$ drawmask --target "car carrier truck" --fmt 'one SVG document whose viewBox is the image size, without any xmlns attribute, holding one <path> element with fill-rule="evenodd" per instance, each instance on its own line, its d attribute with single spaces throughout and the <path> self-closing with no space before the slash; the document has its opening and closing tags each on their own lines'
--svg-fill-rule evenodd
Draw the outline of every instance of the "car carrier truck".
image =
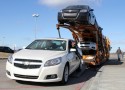
<svg viewBox="0 0 125 90">
<path fill-rule="evenodd" d="M 86 5 L 73 5 L 65 8 L 58 12 L 58 20 L 57 29 L 59 33 L 59 37 L 61 37 L 60 32 L 60 27 L 63 28 L 65 28 L 71 32 L 74 39 L 77 43 L 80 49 L 81 47 L 82 51 L 82 59 L 87 63 L 85 64 L 92 65 L 99 65 L 109 59 L 110 52 L 110 42 L 108 38 L 102 34 L 102 30 L 103 30 L 98 24 L 96 20 L 95 15 L 93 13 L 93 9 Z"/>
<path fill-rule="evenodd" d="M 80 49 L 81 47 L 82 51 L 82 57 L 84 61 L 85 62 L 87 63 L 85 64 L 92 65 L 99 65 L 109 59 L 110 51 L 110 43 L 109 39 L 102 34 L 102 29 L 103 28 L 99 27 L 98 28 L 93 25 L 80 25 L 82 24 L 78 25 L 72 26 L 69 24 L 57 24 L 57 28 L 59 33 L 60 38 L 61 37 L 60 32 L 60 27 L 65 28 L 66 28 L 71 31 L 73 37 L 77 43 Z"/>
</svg>

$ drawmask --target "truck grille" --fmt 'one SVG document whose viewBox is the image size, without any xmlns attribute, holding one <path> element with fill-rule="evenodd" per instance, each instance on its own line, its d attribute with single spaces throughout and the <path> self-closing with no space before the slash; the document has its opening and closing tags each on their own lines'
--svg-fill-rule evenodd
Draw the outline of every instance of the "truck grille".
<svg viewBox="0 0 125 90">
<path fill-rule="evenodd" d="M 14 74 L 14 76 L 18 78 L 31 79 L 37 79 L 39 77 L 37 76 L 32 76 L 26 75 Z"/>
<path fill-rule="evenodd" d="M 22 59 L 15 59 L 14 64 L 15 67 L 26 69 L 33 69 L 40 68 L 42 64 L 42 61 L 40 60 L 36 60 Z"/>
</svg>

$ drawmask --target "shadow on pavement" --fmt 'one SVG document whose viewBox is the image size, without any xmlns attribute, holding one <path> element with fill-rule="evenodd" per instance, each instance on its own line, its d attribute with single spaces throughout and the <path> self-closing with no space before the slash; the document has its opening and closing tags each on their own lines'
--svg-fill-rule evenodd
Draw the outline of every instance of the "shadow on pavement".
<svg viewBox="0 0 125 90">
<path fill-rule="evenodd" d="M 80 83 L 84 83 L 94 77 L 97 73 L 98 71 L 99 73 L 99 69 L 102 67 L 100 66 L 96 67 L 92 67 L 85 70 L 84 73 L 83 73 L 79 76 L 78 77 L 72 76 L 71 77 L 69 80 L 70 81 L 72 82 L 68 82 L 67 86 L 68 85 L 76 84 Z"/>
<path fill-rule="evenodd" d="M 105 65 L 120 65 L 124 63 L 121 61 L 116 60 L 118 59 L 111 59 L 101 65 L 99 66 L 88 68 L 83 72 L 81 73 L 77 71 L 70 75 L 68 83 L 65 85 L 60 84 L 59 82 L 55 83 L 44 83 L 30 82 L 17 81 L 18 83 L 26 85 L 31 85 L 38 86 L 49 87 L 64 86 L 72 85 L 82 83 L 83 84 L 87 81 L 94 77 L 95 77 L 98 72 L 102 72 L 98 70 L 100 69 L 100 68 Z"/>
<path fill-rule="evenodd" d="M 106 62 L 105 63 L 104 65 L 120 65 L 124 63 L 121 61 L 116 60 L 118 59 L 110 59 Z"/>
<path fill-rule="evenodd" d="M 35 82 L 22 81 L 16 80 L 16 82 L 24 85 L 28 85 L 39 86 L 47 87 L 52 86 L 60 86 L 60 84 L 58 83 L 53 82 L 55 83 L 47 83 Z"/>
<path fill-rule="evenodd" d="M 100 66 L 98 67 L 90 68 L 86 69 L 83 73 L 79 74 L 80 72 L 77 71 L 70 75 L 68 83 L 65 85 L 62 84 L 58 82 L 56 83 L 43 83 L 31 82 L 17 81 L 18 83 L 26 85 L 33 85 L 37 86 L 50 87 L 63 86 L 74 85 L 75 84 L 84 83 L 96 75 L 97 72 L 100 72 L 98 70 L 102 67 Z"/>
</svg>

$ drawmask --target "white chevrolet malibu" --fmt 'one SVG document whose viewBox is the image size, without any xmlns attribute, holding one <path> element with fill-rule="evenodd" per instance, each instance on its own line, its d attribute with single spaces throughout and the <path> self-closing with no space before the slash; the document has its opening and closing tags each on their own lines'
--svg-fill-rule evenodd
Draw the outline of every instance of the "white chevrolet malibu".
<svg viewBox="0 0 125 90">
<path fill-rule="evenodd" d="M 69 75 L 76 70 L 80 70 L 82 68 L 81 57 L 82 54 L 80 49 L 77 46 L 73 47 L 72 44 L 73 40 L 65 39 L 55 38 L 53 39 L 38 39 L 34 41 L 24 49 L 21 50 L 15 53 L 9 57 L 7 62 L 6 65 L 6 74 L 8 78 L 16 80 L 28 81 L 39 82 L 59 82 L 66 83 L 68 80 Z"/>
</svg>

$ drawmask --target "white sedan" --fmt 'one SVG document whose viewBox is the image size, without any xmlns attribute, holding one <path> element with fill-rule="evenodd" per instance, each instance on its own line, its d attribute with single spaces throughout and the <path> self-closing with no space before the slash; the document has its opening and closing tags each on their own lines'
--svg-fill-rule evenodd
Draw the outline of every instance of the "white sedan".
<svg viewBox="0 0 125 90">
<path fill-rule="evenodd" d="M 6 74 L 8 78 L 16 80 L 28 81 L 39 82 L 57 82 L 61 81 L 62 83 L 66 83 L 68 80 L 69 75 L 73 72 L 78 69 L 80 70 L 82 68 L 81 57 L 82 54 L 80 49 L 76 46 L 75 49 L 72 45 L 73 40 L 65 39 L 61 39 L 55 38 L 53 39 L 39 39 L 34 41 L 28 46 L 26 48 L 15 53 L 9 57 L 7 62 L 6 65 Z"/>
</svg>

